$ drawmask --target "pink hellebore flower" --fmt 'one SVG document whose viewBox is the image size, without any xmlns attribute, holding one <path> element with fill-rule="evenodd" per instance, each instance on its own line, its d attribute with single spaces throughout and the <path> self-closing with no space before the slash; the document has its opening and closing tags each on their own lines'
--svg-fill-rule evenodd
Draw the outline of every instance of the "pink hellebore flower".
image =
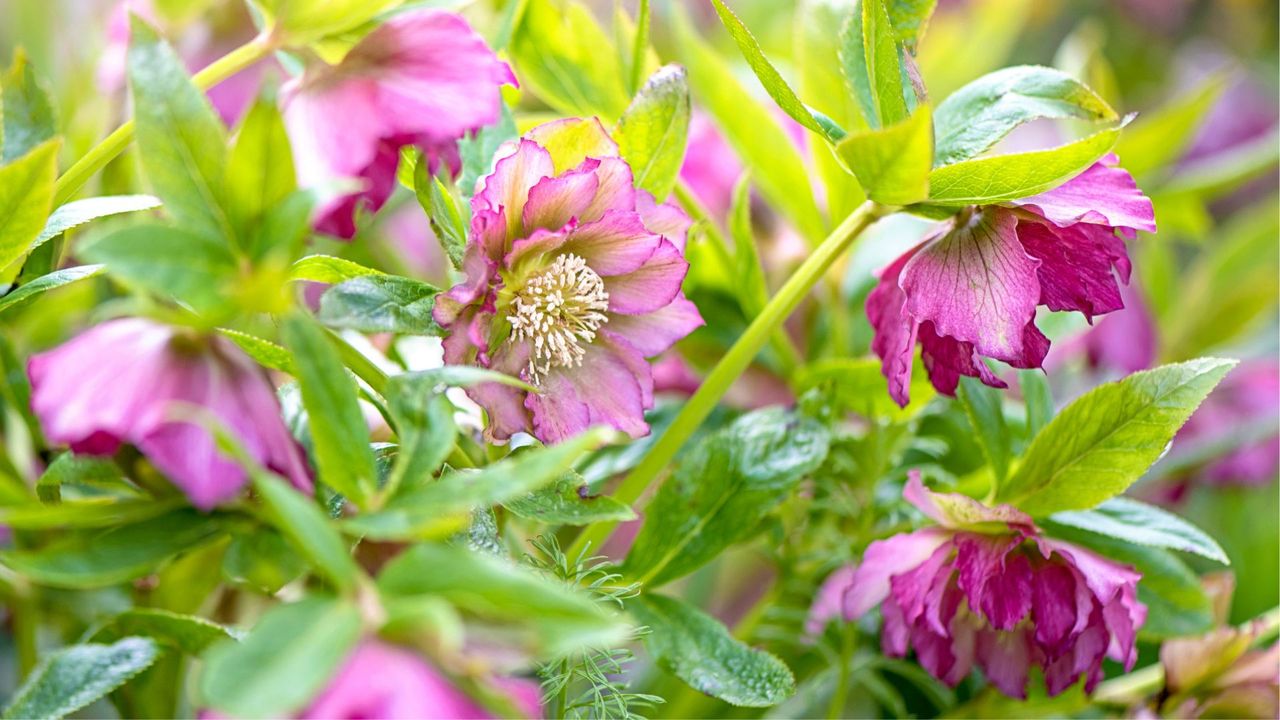
<svg viewBox="0 0 1280 720">
<path fill-rule="evenodd" d="M 412 652 L 374 640 L 366 640 L 357 646 L 323 692 L 297 717 L 320 720 L 356 720 L 366 718 L 378 718 L 382 720 L 452 720 L 494 717 L 465 694 L 456 688 L 427 662 Z M 541 717 L 540 694 L 537 684 L 529 681 L 508 679 L 502 682 L 502 689 L 527 717 Z"/>
<path fill-rule="evenodd" d="M 844 590 L 844 616 L 852 621 L 880 603 L 884 624 L 881 643 L 886 656 L 903 657 L 912 646 L 921 664 L 937 678 L 953 686 L 966 677 L 976 662 L 993 685 L 1007 695 L 1025 698 L 1029 667 L 1042 668 L 1050 696 L 1059 694 L 1085 675 L 1085 689 L 1090 692 L 1101 679 L 1104 656 L 1133 667 L 1137 657 L 1134 637 L 1146 618 L 1146 607 L 1135 598 L 1139 573 L 1074 545 L 1044 537 L 1031 518 L 1009 504 L 989 507 L 964 495 L 932 492 L 925 488 L 918 472 L 912 472 L 903 496 L 939 525 L 873 542 Z"/>
<path fill-rule="evenodd" d="M 637 437 L 649 432 L 643 413 L 653 405 L 653 375 L 646 358 L 661 353 L 704 322 L 680 289 L 688 267 L 682 253 L 689 221 L 679 210 L 634 187 L 631 171 L 597 121 L 566 120 L 542 126 L 517 142 L 513 152 L 500 160 L 472 200 L 472 227 L 464 261 L 465 280 L 437 298 L 434 319 L 451 333 L 444 343 L 446 364 L 475 364 L 517 377 L 537 387 L 537 393 L 491 382 L 471 388 L 468 394 L 489 413 L 488 437 L 499 441 L 524 430 L 549 443 L 560 441 L 596 424 L 606 424 Z M 560 148 L 567 136 L 588 137 L 586 150 L 554 156 L 547 148 Z"/>
<path fill-rule="evenodd" d="M 232 342 L 219 336 L 202 337 L 144 319 L 126 318 L 102 323 L 58 347 L 32 357 L 27 368 L 32 387 L 31 406 L 50 442 L 67 444 L 75 453 L 112 455 L 123 442 L 133 444 L 201 509 L 208 509 L 237 495 L 247 480 L 241 465 L 219 453 L 213 434 L 187 413 L 199 408 L 212 414 L 232 433 L 251 457 L 290 480 L 297 489 L 310 493 L 313 488 L 304 455 L 283 422 L 275 392 L 262 370 Z"/>
<path fill-rule="evenodd" d="M 367 35 L 335 66 L 314 66 L 284 87 L 285 116 L 300 180 L 308 187 L 341 178 L 359 178 L 366 186 L 360 192 L 333 199 L 317 210 L 316 229 L 349 239 L 356 233 L 355 217 L 358 206 L 376 212 L 393 192 L 400 148 L 412 144 L 422 149 L 433 173 L 442 162 L 456 172 L 460 164 L 455 143 L 462 135 L 498 120 L 501 106 L 500 85 L 517 82 L 509 69 L 460 15 L 428 8 L 398 14 Z"/>
<path fill-rule="evenodd" d="M 1131 268 L 1123 237 L 1132 239 L 1138 230 L 1155 232 L 1153 207 L 1111 154 L 1070 181 L 1050 191 L 1003 206 L 983 206 L 963 213 L 882 270 L 880 282 L 867 298 L 866 312 L 876 334 L 871 348 L 880 357 L 892 397 L 901 405 L 907 405 L 914 346 L 919 342 L 930 379 L 939 392 L 953 396 L 961 375 L 980 378 L 987 385 L 1002 388 L 1007 386 L 986 367 L 984 356 L 1021 368 L 1041 367 L 1050 343 L 1035 325 L 1036 307 L 1042 305 L 1053 311 L 1079 311 L 1089 318 L 1121 309 L 1123 304 L 1113 268 L 1127 284 Z"/>
</svg>

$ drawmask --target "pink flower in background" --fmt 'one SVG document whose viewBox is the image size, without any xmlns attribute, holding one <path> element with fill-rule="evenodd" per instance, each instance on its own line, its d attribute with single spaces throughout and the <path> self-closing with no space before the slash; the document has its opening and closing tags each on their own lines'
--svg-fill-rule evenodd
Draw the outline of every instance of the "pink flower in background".
<svg viewBox="0 0 1280 720">
<path fill-rule="evenodd" d="M 744 169 L 743 164 L 713 122 L 705 113 L 699 111 L 692 114 L 689 126 L 687 150 L 679 175 L 706 208 L 712 217 L 724 218 L 730 209 L 734 187 Z"/>
<path fill-rule="evenodd" d="M 918 472 L 912 471 L 903 496 L 939 525 L 872 542 L 849 583 L 842 583 L 845 619 L 854 620 L 880 604 L 883 618 L 882 649 L 889 656 L 902 657 L 913 647 L 920 663 L 936 677 L 954 687 L 978 664 L 990 682 L 1007 695 L 1025 698 L 1030 666 L 1042 668 L 1049 694 L 1055 696 L 1085 676 L 1085 689 L 1090 692 L 1101 679 L 1104 656 L 1132 668 L 1136 660 L 1135 634 L 1146 618 L 1146 607 L 1135 598 L 1139 573 L 1075 545 L 1044 537 L 1030 517 L 1010 505 L 986 506 L 964 495 L 932 492 L 925 488 Z"/>
<path fill-rule="evenodd" d="M 315 66 L 283 88 L 285 116 L 300 180 L 308 187 L 341 178 L 356 178 L 364 184 L 362 191 L 333 199 L 317 210 L 316 228 L 344 238 L 354 237 L 356 209 L 378 210 L 393 192 L 400 149 L 407 144 L 420 147 L 434 172 L 442 163 L 456 171 L 459 164 L 455 142 L 466 133 L 498 120 L 501 104 L 500 85 L 516 83 L 512 73 L 462 17 L 445 11 L 426 9 L 396 15 L 365 37 L 335 66 Z"/>
<path fill-rule="evenodd" d="M 33 356 L 27 366 L 32 388 L 31 406 L 50 442 L 67 444 L 76 454 L 111 455 L 124 443 L 133 444 L 199 508 L 208 509 L 235 496 L 246 483 L 246 473 L 236 462 L 220 454 L 210 430 L 182 414 L 198 408 L 213 414 L 233 434 L 251 457 L 290 480 L 297 489 L 310 493 L 313 488 L 303 452 L 284 425 L 275 392 L 262 370 L 232 342 L 219 336 L 202 337 L 144 319 L 116 319 L 94 327 L 53 350 Z"/>
<path fill-rule="evenodd" d="M 357 720 L 365 718 L 378 718 L 382 720 L 421 720 L 430 719 L 453 720 L 494 717 L 484 709 L 418 655 L 406 650 L 374 640 L 364 640 L 351 654 L 323 692 L 297 717 L 320 720 Z M 501 682 L 503 690 L 526 717 L 541 717 L 540 696 L 537 682 L 509 679 Z"/>
<path fill-rule="evenodd" d="M 1089 365 L 1096 368 L 1105 368 L 1128 374 L 1152 367 L 1157 358 L 1158 346 L 1158 331 L 1155 320 L 1139 288 L 1132 283 L 1121 288 L 1122 309 L 1108 315 L 1085 333 L 1081 339 Z"/>
<path fill-rule="evenodd" d="M 542 126 L 517 142 L 513 151 L 499 161 L 472 200 L 472 227 L 464 261 L 465 280 L 437 298 L 434 318 L 451 333 L 445 342 L 445 362 L 484 366 L 533 383 L 538 393 L 490 382 L 468 392 L 489 413 L 488 437 L 501 441 L 520 431 L 530 432 L 545 442 L 557 442 L 596 424 L 606 424 L 637 437 L 649 432 L 643 413 L 653 405 L 653 375 L 646 358 L 661 353 L 704 322 L 696 309 L 680 288 L 688 268 L 683 251 L 689 220 L 674 206 L 656 204 L 649 194 L 634 187 L 631 170 L 596 121 L 566 120 Z M 598 136 L 591 150 L 567 163 L 546 150 L 547 138 L 568 127 L 585 127 Z"/>
<path fill-rule="evenodd" d="M 906 406 L 914 347 L 918 342 L 929 377 L 939 392 L 953 396 L 961 375 L 979 378 L 991 387 L 1007 387 L 987 366 L 983 358 L 993 358 L 1018 368 L 1041 367 L 1050 343 L 1035 325 L 1036 308 L 1042 305 L 1053 311 L 1079 311 L 1089 319 L 1124 307 L 1116 274 L 1127 284 L 1131 268 L 1123 238 L 1135 238 L 1137 230 L 1155 232 L 1153 207 L 1112 154 L 1056 189 L 1003 206 L 978 207 L 962 213 L 888 266 L 866 301 L 867 315 L 875 331 L 872 349 L 880 357 L 893 399 Z"/>
<path fill-rule="evenodd" d="M 1280 363 L 1273 359 L 1247 361 L 1233 370 L 1195 412 L 1176 436 L 1170 458 L 1225 441 L 1259 428 L 1267 435 L 1234 447 L 1202 467 L 1193 474 L 1217 485 L 1234 485 L 1257 486 L 1273 482 L 1280 471 L 1280 431 L 1275 430 L 1280 417 Z"/>
<path fill-rule="evenodd" d="M 851 590 L 857 569 L 857 565 L 845 565 L 832 572 L 824 581 L 818 590 L 818 594 L 811 605 L 805 623 L 805 634 L 807 638 L 813 638 L 821 634 L 825 627 L 832 621 L 843 617 L 845 595 Z"/>
</svg>

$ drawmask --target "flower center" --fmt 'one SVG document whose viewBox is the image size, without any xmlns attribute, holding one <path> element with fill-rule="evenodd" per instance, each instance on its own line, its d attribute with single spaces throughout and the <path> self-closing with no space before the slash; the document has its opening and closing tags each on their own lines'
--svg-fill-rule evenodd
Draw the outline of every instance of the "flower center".
<svg viewBox="0 0 1280 720">
<path fill-rule="evenodd" d="M 570 253 L 558 257 L 546 270 L 532 278 L 514 297 L 513 311 L 508 318 L 517 339 L 532 341 L 533 346 L 528 368 L 531 381 L 537 385 L 543 375 L 553 368 L 580 366 L 585 353 L 583 346 L 593 341 L 597 331 L 607 320 L 608 294 L 600 277 L 580 256 Z"/>
</svg>

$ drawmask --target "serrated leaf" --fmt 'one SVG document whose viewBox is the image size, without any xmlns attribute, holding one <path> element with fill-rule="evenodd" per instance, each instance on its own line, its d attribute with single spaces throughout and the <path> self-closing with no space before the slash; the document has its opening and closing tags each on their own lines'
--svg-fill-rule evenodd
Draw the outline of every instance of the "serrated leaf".
<svg viewBox="0 0 1280 720">
<path fill-rule="evenodd" d="M 383 272 L 346 259 L 327 255 L 316 254 L 306 256 L 294 262 L 290 269 L 290 279 L 331 284 L 336 284 L 359 277 L 384 274 Z"/>
<path fill-rule="evenodd" d="M 1016 473 L 999 490 L 996 501 L 1011 503 L 1034 516 L 1093 507 L 1127 489 L 1160 457 L 1179 428 L 1219 381 L 1237 362 L 1233 360 L 1206 358 L 1135 373 L 1121 381 L 1102 385 L 1069 404 L 1038 434 L 1027 451 Z"/>
<path fill-rule="evenodd" d="M 88 636 L 90 642 L 107 643 L 128 637 L 146 637 L 158 644 L 174 648 L 190 655 L 198 655 L 216 642 L 236 638 L 226 627 L 197 616 L 181 614 L 154 608 L 135 608 L 119 614 L 102 624 Z"/>
<path fill-rule="evenodd" d="M 435 236 L 453 267 L 460 270 L 468 238 L 468 213 L 464 205 L 456 195 L 451 184 L 446 184 L 447 176 L 437 177 L 430 175 L 426 163 L 418 162 L 414 169 L 413 180 L 413 189 L 420 205 L 428 217 Z"/>
<path fill-rule="evenodd" d="M 886 205 L 906 205 L 924 200 L 930 193 L 930 171 L 933 161 L 933 129 L 929 107 L 919 106 L 906 120 L 879 130 L 869 130 L 853 134 L 841 141 L 836 148 L 837 153 L 854 174 L 869 198 Z"/>
<path fill-rule="evenodd" d="M 1203 531 L 1179 517 L 1159 508 L 1125 497 L 1115 497 L 1090 510 L 1062 512 L 1050 516 L 1051 522 L 1141 545 L 1175 550 L 1195 554 L 1223 564 L 1231 564 L 1223 549 Z"/>
<path fill-rule="evenodd" d="M 457 437 L 457 428 L 453 420 L 454 406 L 436 387 L 438 383 L 432 378 L 419 375 L 397 375 L 390 379 L 386 392 L 387 406 L 395 425 L 399 447 L 387 486 L 393 489 L 400 488 L 407 479 L 415 486 L 428 481 L 441 466 L 453 448 Z"/>
<path fill-rule="evenodd" d="M 161 206 L 160 199 L 149 195 L 122 195 L 89 198 L 70 202 L 58 207 L 48 218 L 43 228 L 32 244 L 32 248 L 38 247 L 45 242 L 69 230 L 94 220 L 118 214 L 154 209 Z"/>
<path fill-rule="evenodd" d="M 13 162 L 0 167 L 0 268 L 4 268 L 28 252 L 47 219 L 52 201 L 53 188 L 56 172 L 56 161 L 59 142 L 55 140 L 45 142 Z"/>
<path fill-rule="evenodd" d="M 295 373 L 291 357 L 286 349 L 268 340 L 239 331 L 226 328 L 217 328 L 218 332 L 234 342 L 252 358 L 257 362 L 265 367 L 291 374 Z"/>
<path fill-rule="evenodd" d="M 957 394 L 983 454 L 992 470 L 997 487 L 1007 476 L 1012 449 L 1012 440 L 1004 418 L 1002 393 L 985 385 L 973 378 L 961 377 Z"/>
<path fill-rule="evenodd" d="M 436 323 L 432 315 L 437 288 L 421 281 L 399 276 L 380 274 L 362 276 L 345 281 L 327 290 L 321 297 L 318 319 L 329 327 L 354 330 L 371 333 L 382 332 L 416 335 L 444 335 L 443 331 Z"/>
<path fill-rule="evenodd" d="M 795 692 L 795 678 L 784 662 L 770 653 L 751 648 L 733 637 L 719 621 L 703 612 L 672 598 L 653 594 L 644 594 L 627 602 L 627 610 L 641 623 L 653 631 L 644 636 L 645 646 L 660 666 L 678 677 L 695 690 L 740 707 L 769 707 L 780 703 Z"/>
<path fill-rule="evenodd" d="M 255 472 L 253 479 L 254 487 L 261 497 L 270 520 L 294 545 L 304 557 L 340 591 L 348 591 L 356 585 L 360 571 L 342 538 L 313 500 L 302 494 L 279 478 L 266 472 Z"/>
<path fill-rule="evenodd" d="M 614 134 L 621 156 L 632 167 L 635 187 L 648 191 L 659 201 L 666 199 L 674 186 L 684 158 L 690 117 L 690 106 L 687 73 L 679 65 L 667 65 L 652 75 L 639 91 L 620 119 Z"/>
<path fill-rule="evenodd" d="M 276 606 L 267 612 L 241 643 L 226 641 L 212 647 L 204 656 L 205 666 L 200 678 L 201 695 L 209 706 L 230 716 L 244 718 L 289 717 L 311 700 L 342 663 L 361 635 L 361 613 L 352 603 L 324 596 L 312 595 L 296 603 Z"/>
<path fill-rule="evenodd" d="M 159 650 L 154 642 L 145 638 L 129 637 L 109 645 L 97 644 L 74 645 L 55 652 L 43 661 L 15 694 L 3 713 L 3 718 L 44 719 L 61 718 L 87 706 L 124 684 L 154 663 L 159 656 Z"/>
<path fill-rule="evenodd" d="M 0 164 L 12 163 L 41 144 L 50 140 L 57 134 L 57 124 L 53 105 L 37 78 L 23 50 L 19 49 L 15 51 L 13 62 L 0 83 L 3 88 L 1 107 L 3 124 L 0 128 Z"/>
<path fill-rule="evenodd" d="M 88 260 L 105 265 L 109 274 L 130 284 L 188 303 L 200 311 L 213 312 L 227 303 L 226 287 L 237 274 L 237 263 L 229 248 L 222 240 L 176 227 L 163 225 L 144 224 L 125 228 L 99 238 L 79 249 L 79 254 Z"/>
<path fill-rule="evenodd" d="M 830 438 L 826 427 L 811 419 L 774 407 L 746 414 L 723 429 L 703 438 L 690 452 L 668 480 L 664 482 L 646 512 L 647 519 L 623 565 L 623 573 L 652 587 L 688 574 L 755 530 L 761 519 L 795 487 L 804 475 L 816 469 L 827 455 Z"/>
<path fill-rule="evenodd" d="M 629 506 L 611 497 L 592 494 L 584 479 L 576 473 L 569 472 L 552 485 L 525 496 L 504 502 L 504 507 L 515 515 L 551 525 L 585 525 L 597 522 L 620 522 L 636 519 L 636 514 Z"/>
<path fill-rule="evenodd" d="M 44 275 L 23 284 L 0 298 L 0 313 L 22 305 L 35 299 L 45 292 L 86 279 L 101 275 L 106 269 L 104 265 L 96 264 L 68 268 Z"/>
<path fill-rule="evenodd" d="M 1059 70 L 1038 66 L 1018 66 L 999 70 L 976 79 L 950 95 L 936 109 L 934 115 L 937 151 L 935 165 L 946 165 L 977 156 L 993 146 L 1019 125 L 1041 118 L 1075 118 L 1091 121 L 1114 121 L 1119 117 L 1106 101 L 1081 82 Z"/>
<path fill-rule="evenodd" d="M 1077 141 L 1053 149 L 990 156 L 967 160 L 936 168 L 929 175 L 929 202 L 941 205 L 958 206 L 974 204 L 989 204 L 1032 196 L 1058 186 L 1084 171 L 1111 149 L 1121 132 L 1118 127 L 1099 132 Z"/>
</svg>

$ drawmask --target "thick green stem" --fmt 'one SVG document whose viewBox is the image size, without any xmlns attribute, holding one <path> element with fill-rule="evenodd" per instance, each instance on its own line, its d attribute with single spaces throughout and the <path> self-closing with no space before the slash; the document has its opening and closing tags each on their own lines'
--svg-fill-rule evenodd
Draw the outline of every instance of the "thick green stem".
<svg viewBox="0 0 1280 720">
<path fill-rule="evenodd" d="M 666 431 L 622 482 L 614 494 L 615 498 L 627 504 L 633 504 L 668 465 L 690 436 L 711 412 L 732 384 L 754 359 L 769 337 L 785 320 L 836 260 L 869 225 L 891 210 L 869 200 L 851 214 L 805 261 L 766 305 L 706 378 Z M 588 545 L 599 548 L 617 523 L 596 523 L 581 532 L 568 552 L 572 558 Z"/>
<path fill-rule="evenodd" d="M 54 188 L 54 207 L 64 204 L 95 174 L 125 149 L 133 139 L 135 126 L 133 120 L 129 120 L 116 129 L 76 162 L 56 180 Z M 264 58 L 274 51 L 273 43 L 266 37 L 261 36 L 233 50 L 194 75 L 192 81 L 200 90 L 206 90 Z"/>
</svg>

